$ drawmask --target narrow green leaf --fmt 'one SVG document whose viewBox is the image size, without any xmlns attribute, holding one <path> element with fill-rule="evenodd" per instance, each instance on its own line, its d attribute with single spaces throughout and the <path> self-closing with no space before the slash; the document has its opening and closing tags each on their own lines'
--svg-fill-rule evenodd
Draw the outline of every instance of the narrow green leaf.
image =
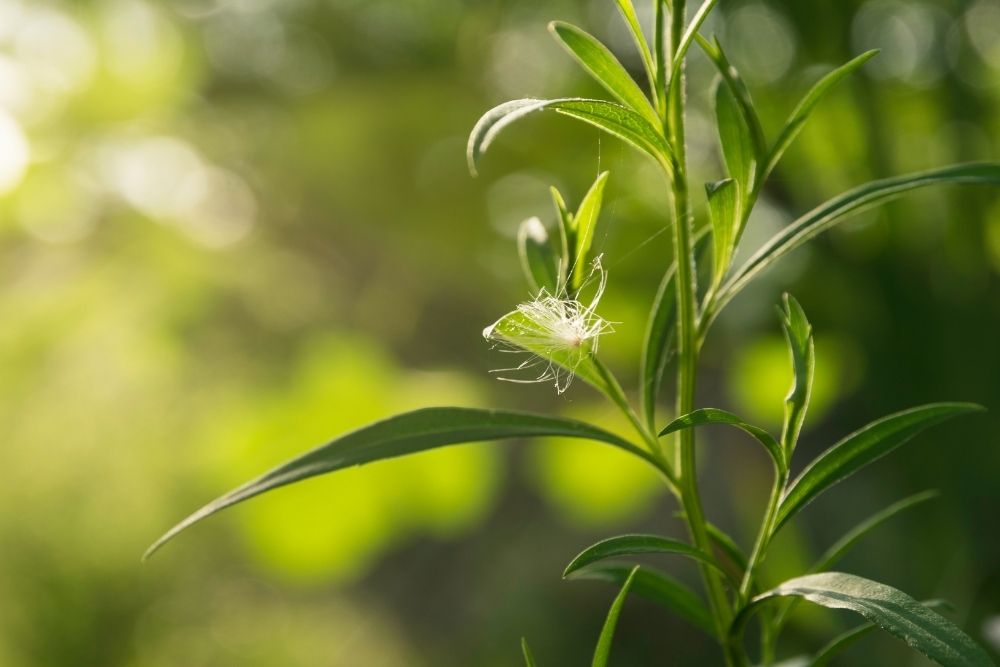
<svg viewBox="0 0 1000 667">
<path fill-rule="evenodd" d="M 712 556 L 681 541 L 661 536 L 644 534 L 628 534 L 609 538 L 596 543 L 585 549 L 568 564 L 563 574 L 565 579 L 576 571 L 601 560 L 614 557 L 656 553 L 681 555 L 695 560 L 720 570 L 721 569 Z"/>
<path fill-rule="evenodd" d="M 817 572 L 827 570 L 832 567 L 858 542 L 868 534 L 892 518 L 906 510 L 938 497 L 939 493 L 933 489 L 909 496 L 883 509 L 860 523 L 845 534 L 825 552 L 810 569 L 810 572 Z"/>
<path fill-rule="evenodd" d="M 764 171 L 763 178 L 767 177 L 773 170 L 785 152 L 801 131 L 812 112 L 824 96 L 843 79 L 855 71 L 878 54 L 878 50 L 871 50 L 857 57 L 830 72 L 818 81 L 806 94 L 793 111 L 784 126 L 768 157 Z"/>
<path fill-rule="evenodd" d="M 664 275 L 654 299 L 646 327 L 640 362 L 640 386 L 641 405 L 644 417 L 652 430 L 655 417 L 655 404 L 666 366 L 674 351 L 674 338 L 676 331 L 676 262 L 673 262 Z M 709 228 L 704 227 L 695 234 L 693 242 L 695 256 L 700 257 L 708 246 Z"/>
<path fill-rule="evenodd" d="M 467 158 L 470 170 L 474 175 L 480 158 L 500 132 L 514 122 L 535 112 L 550 109 L 585 122 L 623 140 L 646 153 L 661 163 L 667 163 L 670 151 L 663 136 L 642 116 L 619 104 L 601 100 L 578 98 L 567 98 L 544 100 L 530 98 L 507 102 L 497 106 L 482 116 L 471 132 L 467 148 Z"/>
<path fill-rule="evenodd" d="M 640 567 L 635 574 L 631 588 L 634 593 L 662 606 L 712 637 L 716 637 L 715 627 L 711 615 L 699 596 L 689 588 L 661 571 L 644 565 Z M 634 569 L 631 564 L 610 562 L 596 563 L 572 573 L 568 579 L 573 580 L 591 580 L 602 581 L 621 586 Z"/>
<path fill-rule="evenodd" d="M 713 315 L 717 315 L 721 308 L 757 276 L 787 254 L 844 219 L 848 215 L 860 212 L 898 197 L 909 191 L 937 184 L 981 184 L 1000 185 L 1000 163 L 966 163 L 908 175 L 872 182 L 849 191 L 828 201 L 787 226 L 752 256 L 721 288 Z"/>
<path fill-rule="evenodd" d="M 713 248 L 713 285 L 719 285 L 729 268 L 732 257 L 735 250 L 737 225 L 737 193 L 734 179 L 727 179 L 706 184 L 706 191 L 712 232 Z"/>
<path fill-rule="evenodd" d="M 734 414 L 723 410 L 711 408 L 699 409 L 675 419 L 659 433 L 660 437 L 685 429 L 713 424 L 721 424 L 730 425 L 740 429 L 750 435 L 763 446 L 771 458 L 779 473 L 784 474 L 787 470 L 783 453 L 778 442 L 765 430 L 747 423 Z"/>
<path fill-rule="evenodd" d="M 766 601 L 780 597 L 800 598 L 828 608 L 849 610 L 859 614 L 880 628 L 906 642 L 910 647 L 944 667 L 992 667 L 993 663 L 984 651 L 952 622 L 904 593 L 892 587 L 854 575 L 835 572 L 825 572 L 792 579 L 771 590 L 756 597 L 744 608 L 733 622 L 731 633 L 739 638 L 748 618 Z"/>
<path fill-rule="evenodd" d="M 588 439 L 605 443 L 632 453 L 658 467 L 656 460 L 648 453 L 618 436 L 583 422 L 563 418 L 507 411 L 466 408 L 427 408 L 398 415 L 348 433 L 285 463 L 229 492 L 206 505 L 173 527 L 148 549 L 143 558 L 147 558 L 168 541 L 190 526 L 226 508 L 273 489 L 309 478 L 357 465 L 455 444 L 540 436 L 559 436 Z"/>
<path fill-rule="evenodd" d="M 781 445 L 786 457 L 790 459 L 798 440 L 804 421 L 811 395 L 815 365 L 815 353 L 812 329 L 800 304 L 790 295 L 786 293 L 779 311 L 782 326 L 789 350 L 793 372 L 793 381 L 785 400 L 784 418 L 781 439 Z"/>
<path fill-rule="evenodd" d="M 754 189 L 758 166 L 758 161 L 751 135 L 750 123 L 728 80 L 722 77 L 715 87 L 715 106 L 716 118 L 722 152 L 730 175 L 736 182 L 739 190 L 738 200 L 741 204 L 747 201 Z"/>
<path fill-rule="evenodd" d="M 561 285 L 568 285 L 571 262 L 570 249 L 576 245 L 573 217 L 568 210 L 564 199 L 558 189 L 552 186 L 550 191 L 557 214 L 559 234 L 559 280 Z"/>
<path fill-rule="evenodd" d="M 522 222 L 518 232 L 518 250 L 523 270 L 533 294 L 537 294 L 543 289 L 553 295 L 558 293 L 560 280 L 559 264 L 560 260 L 549 238 L 548 233 L 539 218 L 533 217 Z"/>
<path fill-rule="evenodd" d="M 606 667 L 610 654 L 611 644 L 620 613 L 639 567 L 635 566 L 628 575 L 619 593 L 611 605 L 603 627 L 599 637 L 592 662 L 592 667 Z"/>
<path fill-rule="evenodd" d="M 648 99 L 627 71 L 609 49 L 592 35 L 573 25 L 559 21 L 549 23 L 549 31 L 595 80 L 626 106 L 641 115 L 655 127 L 659 124 L 658 117 Z"/>
<path fill-rule="evenodd" d="M 710 13 L 717 3 L 717 0 L 705 0 L 691 19 L 681 38 L 671 61 L 672 65 L 667 96 L 668 100 L 675 100 L 679 94 L 682 81 L 681 71 L 686 55 L 698 32 Z"/>
<path fill-rule="evenodd" d="M 804 470 L 783 495 L 779 507 L 775 531 L 819 494 L 863 467 L 896 449 L 927 428 L 959 415 L 982 410 L 981 406 L 965 403 L 939 403 L 926 405 L 894 414 L 874 422 L 851 434 L 825 451 Z"/>
<path fill-rule="evenodd" d="M 522 653 L 524 658 L 526 667 L 537 667 L 537 665 L 532 652 L 526 638 L 522 637 L 521 642 Z"/>
<path fill-rule="evenodd" d="M 603 195 L 609 172 L 605 171 L 600 174 L 584 197 L 573 219 L 575 235 L 575 247 L 572 265 L 571 289 L 574 293 L 579 290 L 590 271 L 589 260 L 589 253 L 593 240 L 597 222 L 603 204 Z"/>
<path fill-rule="evenodd" d="M 615 0 L 619 10 L 632 36 L 634 42 L 639 52 L 649 79 L 651 90 L 654 86 L 656 69 L 650 49 L 641 28 L 633 3 L 629 0 Z"/>
<path fill-rule="evenodd" d="M 707 522 L 706 527 L 710 539 L 717 549 L 726 555 L 738 569 L 738 574 L 741 578 L 748 565 L 748 558 L 732 537 L 713 524 Z"/>
</svg>

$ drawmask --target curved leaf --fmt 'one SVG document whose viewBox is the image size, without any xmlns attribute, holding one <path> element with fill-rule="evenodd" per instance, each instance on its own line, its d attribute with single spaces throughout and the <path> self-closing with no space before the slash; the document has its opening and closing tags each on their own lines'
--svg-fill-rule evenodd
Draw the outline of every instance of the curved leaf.
<svg viewBox="0 0 1000 667">
<path fill-rule="evenodd" d="M 737 208 L 738 219 L 733 223 L 735 229 L 734 240 L 739 238 L 745 206 L 754 190 L 760 160 L 751 133 L 751 122 L 727 79 L 721 77 L 716 86 L 714 99 L 717 125 L 722 152 L 730 176 L 735 180 L 738 187 Z"/>
<path fill-rule="evenodd" d="M 576 26 L 560 21 L 554 21 L 549 24 L 550 32 L 593 78 L 625 105 L 641 115 L 655 127 L 660 123 L 657 115 L 646 96 L 623 66 L 607 47 L 593 36 Z"/>
<path fill-rule="evenodd" d="M 738 201 L 735 182 L 731 177 L 723 180 L 706 184 L 706 190 L 713 244 L 713 264 L 712 283 L 713 287 L 719 285 L 729 268 L 736 243 Z"/>
<path fill-rule="evenodd" d="M 778 597 L 797 597 L 828 608 L 849 610 L 859 614 L 882 629 L 905 641 L 910 647 L 944 667 L 992 667 L 993 663 L 984 651 L 953 623 L 904 593 L 892 587 L 854 575 L 835 572 L 826 572 L 792 579 L 771 590 L 756 597 L 744 608 L 733 622 L 731 633 L 739 637 L 747 620 L 762 603 Z"/>
<path fill-rule="evenodd" d="M 811 396 L 812 386 L 815 367 L 815 354 L 812 328 L 800 304 L 790 295 L 786 293 L 779 311 L 782 327 L 789 350 L 793 372 L 793 382 L 785 400 L 785 406 L 781 440 L 781 445 L 786 457 L 790 458 L 799 438 Z"/>
<path fill-rule="evenodd" d="M 631 589 L 635 593 L 664 607 L 712 637 L 716 637 L 715 627 L 711 615 L 699 596 L 686 586 L 659 570 L 643 565 L 635 574 Z M 602 581 L 621 586 L 634 568 L 629 564 L 609 562 L 594 564 L 574 572 L 568 579 L 573 580 L 591 580 Z"/>
<path fill-rule="evenodd" d="M 523 271 L 533 294 L 537 294 L 544 288 L 550 295 L 559 293 L 560 274 L 559 269 L 560 260 L 550 240 L 548 232 L 538 217 L 532 217 L 522 222 L 518 230 L 517 245 Z"/>
<path fill-rule="evenodd" d="M 712 408 L 699 409 L 675 419 L 659 433 L 660 437 L 688 428 L 714 424 L 732 425 L 746 432 L 763 445 L 779 472 L 783 475 L 788 469 L 779 443 L 765 430 L 747 423 L 734 414 L 723 410 Z"/>
<path fill-rule="evenodd" d="M 604 170 L 597 178 L 582 200 L 576 214 L 572 219 L 575 243 L 575 248 L 573 252 L 571 286 L 573 292 L 580 289 L 591 268 L 589 262 L 589 253 L 593 240 L 597 222 L 603 203 L 603 193 L 610 173 Z"/>
<path fill-rule="evenodd" d="M 663 164 L 670 153 L 669 148 L 661 134 L 642 116 L 622 105 L 602 100 L 579 98 L 566 98 L 546 100 L 528 98 L 504 103 L 495 107 L 482 116 L 473 129 L 467 147 L 467 158 L 470 170 L 474 175 L 480 158 L 500 132 L 515 121 L 541 110 L 550 109 L 595 126 L 633 145 Z"/>
<path fill-rule="evenodd" d="M 826 570 L 835 564 L 861 539 L 878 527 L 901 512 L 938 497 L 939 493 L 933 489 L 909 496 L 887 507 L 866 519 L 846 533 L 824 553 L 810 569 L 810 573 Z"/>
<path fill-rule="evenodd" d="M 612 638 L 625 600 L 639 567 L 635 566 L 628 575 L 619 593 L 613 602 L 610 608 L 600 634 L 592 662 L 592 667 L 606 667 L 610 653 Z"/>
<path fill-rule="evenodd" d="M 618 436 L 583 422 L 563 418 L 507 411 L 467 408 L 427 408 L 398 415 L 353 431 L 281 465 L 209 503 L 176 525 L 156 541 L 144 554 L 145 559 L 186 528 L 228 507 L 273 489 L 309 478 L 353 466 L 454 444 L 539 436 L 559 436 L 588 439 L 606 443 L 630 452 L 659 467 L 654 458 L 648 453 Z"/>
<path fill-rule="evenodd" d="M 641 352 L 639 382 L 642 412 L 651 429 L 653 424 L 656 398 L 660 388 L 664 371 L 674 351 L 673 341 L 676 330 L 676 262 L 673 262 L 665 273 L 655 296 L 647 324 Z M 704 227 L 695 234 L 693 242 L 695 256 L 699 257 L 708 246 L 710 228 Z"/>
<path fill-rule="evenodd" d="M 874 422 L 851 434 L 825 451 L 805 469 L 786 491 L 780 502 L 774 532 L 818 495 L 833 485 L 870 463 L 889 453 L 929 427 L 959 415 L 982 410 L 980 406 L 964 403 L 940 403 L 922 406 L 894 414 Z"/>
<path fill-rule="evenodd" d="M 795 108 L 786 122 L 766 161 L 763 175 L 764 179 L 771 173 L 787 149 L 802 130 L 811 113 L 825 94 L 847 76 L 852 73 L 878 54 L 878 50 L 870 50 L 828 73 L 815 84 L 811 88 Z"/>
<path fill-rule="evenodd" d="M 629 0 L 615 0 L 619 10 L 628 27 L 634 42 L 639 52 L 649 79 L 650 86 L 655 88 L 655 66 L 652 54 L 641 28 L 633 3 Z"/>
<path fill-rule="evenodd" d="M 568 564 L 563 574 L 565 579 L 578 570 L 601 560 L 614 557 L 658 553 L 683 555 L 722 571 L 712 556 L 681 541 L 656 535 L 640 534 L 629 534 L 609 538 L 596 543 L 585 549 Z"/>
<path fill-rule="evenodd" d="M 1000 185 L 1000 163 L 968 163 L 872 182 L 849 191 L 826 202 L 795 221 L 781 231 L 751 257 L 721 288 L 713 314 L 717 314 L 722 307 L 757 276 L 785 255 L 841 221 L 847 216 L 886 202 L 912 190 L 938 184 L 985 184 Z"/>
</svg>

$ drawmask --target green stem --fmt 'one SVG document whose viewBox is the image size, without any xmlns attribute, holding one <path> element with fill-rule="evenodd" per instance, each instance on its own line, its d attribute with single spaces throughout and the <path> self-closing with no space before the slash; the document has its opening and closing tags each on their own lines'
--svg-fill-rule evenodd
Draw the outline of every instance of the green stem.
<svg viewBox="0 0 1000 667">
<path fill-rule="evenodd" d="M 775 477 L 762 523 L 749 559 L 740 588 L 738 604 L 741 607 L 746 604 L 752 588 L 756 569 L 763 559 L 776 522 L 780 498 L 784 492 L 788 475 L 777 471 Z"/>
<path fill-rule="evenodd" d="M 695 275 L 686 166 L 685 125 L 685 89 L 682 81 L 675 88 L 679 93 L 668 101 L 667 131 L 674 153 L 674 166 L 672 182 L 674 214 L 673 243 L 677 265 L 678 351 L 678 365 L 676 407 L 677 414 L 688 414 L 694 406 L 698 342 Z M 698 547 L 710 553 L 712 549 L 697 484 L 694 429 L 680 430 L 674 468 L 680 484 L 682 501 L 692 541 Z M 727 640 L 732 613 L 719 573 L 703 565 L 701 571 L 719 638 L 722 642 L 727 665 L 737 666 L 745 663 L 740 648 Z M 675 54 L 685 27 L 685 0 L 673 0 L 670 21 L 670 53 Z M 678 76 L 684 77 L 683 63 L 675 69 Z"/>
</svg>

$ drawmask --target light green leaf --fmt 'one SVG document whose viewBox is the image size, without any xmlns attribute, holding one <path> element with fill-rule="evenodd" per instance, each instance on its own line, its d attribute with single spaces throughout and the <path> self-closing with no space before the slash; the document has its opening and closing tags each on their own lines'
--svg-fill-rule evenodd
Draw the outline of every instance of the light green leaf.
<svg viewBox="0 0 1000 667">
<path fill-rule="evenodd" d="M 878 54 L 878 50 L 871 50 L 857 57 L 830 72 L 817 82 L 807 93 L 795 108 L 785 124 L 767 159 L 763 175 L 765 179 L 773 170 L 785 152 L 801 131 L 812 112 L 824 96 L 842 80 Z"/>
<path fill-rule="evenodd" d="M 848 215 L 860 212 L 898 197 L 909 191 L 937 184 L 981 184 L 1000 185 L 1000 163 L 966 163 L 908 175 L 872 182 L 849 191 L 828 201 L 787 226 L 752 256 L 721 288 L 712 316 L 717 315 L 721 308 L 756 277 L 784 256 L 842 220 Z"/>
<path fill-rule="evenodd" d="M 615 0 L 619 10 L 628 27 L 633 39 L 642 59 L 649 81 L 651 88 L 654 87 L 655 75 L 655 66 L 652 54 L 641 28 L 633 3 L 629 0 Z"/>
<path fill-rule="evenodd" d="M 735 249 L 737 225 L 737 190 L 733 179 L 727 179 L 706 184 L 706 192 L 708 201 L 713 243 L 713 285 L 718 286 L 728 270 Z"/>
<path fill-rule="evenodd" d="M 540 436 L 560 436 L 593 440 L 606 443 L 632 453 L 658 467 L 656 460 L 648 453 L 618 436 L 583 422 L 562 418 L 515 412 L 467 408 L 427 408 L 398 415 L 348 433 L 285 463 L 229 492 L 206 505 L 173 527 L 153 544 L 144 555 L 146 559 L 171 539 L 190 526 L 226 508 L 273 489 L 309 478 L 357 465 L 455 444 Z"/>
<path fill-rule="evenodd" d="M 537 667 L 534 657 L 526 638 L 522 637 L 521 642 L 522 653 L 524 658 L 526 667 Z"/>
<path fill-rule="evenodd" d="M 849 610 L 859 614 L 882 629 L 907 643 L 910 647 L 944 667 L 992 667 L 993 663 L 983 650 L 953 623 L 904 593 L 892 587 L 854 575 L 835 572 L 825 572 L 792 579 L 769 591 L 755 597 L 733 622 L 731 633 L 739 638 L 748 618 L 766 601 L 780 597 L 801 598 L 827 608 Z"/>
<path fill-rule="evenodd" d="M 500 132 L 515 121 L 541 110 L 550 109 L 590 124 L 633 145 L 663 164 L 668 165 L 670 151 L 663 136 L 642 116 L 622 105 L 602 100 L 571 98 L 544 100 L 530 98 L 507 102 L 492 109 L 482 116 L 473 129 L 467 147 L 467 158 L 470 170 L 474 175 L 480 158 Z"/>
<path fill-rule="evenodd" d="M 716 637 L 715 627 L 712 618 L 700 597 L 689 588 L 657 569 L 642 565 L 635 574 L 632 585 L 632 592 L 662 606 L 712 637 Z M 567 579 L 574 580 L 591 580 L 602 581 L 621 586 L 633 570 L 633 566 L 629 564 L 609 562 L 603 562 L 590 565 L 571 574 Z"/>
<path fill-rule="evenodd" d="M 747 433 L 764 446 L 779 473 L 783 474 L 788 470 L 783 453 L 778 442 L 765 430 L 747 423 L 734 414 L 723 410 L 711 408 L 699 409 L 675 419 L 658 434 L 661 437 L 684 429 L 713 424 L 722 424 L 735 426 Z"/>
<path fill-rule="evenodd" d="M 811 395 L 815 365 L 815 353 L 812 329 L 800 304 L 790 295 L 786 293 L 783 298 L 783 305 L 779 309 L 783 329 L 791 358 L 793 373 L 793 382 L 785 400 L 784 418 L 781 439 L 782 448 L 787 458 L 791 457 L 800 434 L 808 407 Z"/>
<path fill-rule="evenodd" d="M 646 96 L 627 71 L 607 47 L 593 36 L 577 27 L 561 21 L 554 21 L 549 24 L 550 32 L 593 78 L 625 105 L 641 115 L 655 127 L 659 124 L 658 117 Z"/>
<path fill-rule="evenodd" d="M 715 91 L 715 108 L 718 131 L 723 154 L 730 176 L 736 181 L 739 192 L 738 200 L 741 219 L 744 202 L 748 201 L 754 190 L 758 166 L 758 160 L 751 136 L 750 123 L 728 80 L 723 78 L 718 81 Z M 736 229 L 736 237 L 742 230 Z M 741 220 L 734 224 L 741 225 Z"/>
<path fill-rule="evenodd" d="M 664 275 L 654 299 L 647 324 L 641 353 L 639 383 L 642 412 L 652 431 L 655 416 L 655 403 L 662 381 L 663 374 L 674 350 L 673 342 L 676 331 L 676 262 L 673 262 Z M 695 234 L 693 242 L 695 256 L 700 257 L 708 246 L 709 228 L 704 227 Z"/>
<path fill-rule="evenodd" d="M 562 285 L 568 285 L 569 272 L 571 263 L 570 249 L 575 247 L 576 242 L 575 238 L 573 216 L 568 210 L 564 199 L 558 189 L 552 186 L 550 191 L 557 214 L 559 234 L 559 249 L 560 257 L 558 274 Z"/>
<path fill-rule="evenodd" d="M 911 508 L 938 497 L 938 492 L 934 490 L 929 490 L 909 496 L 887 507 L 858 524 L 844 535 L 825 552 L 810 569 L 810 573 L 826 570 L 834 566 L 855 544 L 872 531 L 900 513 Z"/>
<path fill-rule="evenodd" d="M 635 566 L 628 575 L 619 593 L 611 605 L 603 627 L 599 637 L 592 662 L 592 667 L 606 667 L 609 658 L 612 640 L 621 610 L 628 593 L 639 567 Z"/>
<path fill-rule="evenodd" d="M 695 560 L 720 570 L 721 569 L 712 556 L 681 541 L 656 535 L 638 534 L 628 534 L 609 538 L 596 543 L 585 549 L 568 564 L 563 574 L 565 579 L 578 570 L 599 561 L 614 557 L 656 553 L 681 555 Z"/>
<path fill-rule="evenodd" d="M 589 253 L 593 240 L 597 222 L 603 204 L 603 195 L 609 172 L 605 171 L 600 174 L 584 197 L 573 220 L 575 243 L 575 249 L 573 254 L 571 288 L 574 293 L 579 290 L 590 271 L 589 258 Z"/>
<path fill-rule="evenodd" d="M 819 494 L 863 467 L 889 453 L 929 427 L 956 416 L 982 410 L 981 406 L 965 403 L 940 403 L 926 405 L 894 414 L 874 422 L 851 434 L 828 449 L 809 465 L 790 486 L 782 497 L 779 507 L 775 531 Z"/>
<path fill-rule="evenodd" d="M 672 65 L 667 96 L 668 100 L 675 100 L 680 91 L 682 79 L 680 75 L 684 60 L 689 49 L 704 22 L 717 3 L 717 0 L 705 0 L 691 19 L 681 38 L 671 61 Z"/>
<path fill-rule="evenodd" d="M 548 233 L 539 218 L 533 217 L 522 222 L 519 228 L 517 241 L 519 255 L 523 270 L 533 294 L 538 294 L 540 290 L 544 289 L 550 294 L 557 294 L 559 290 L 560 276 L 559 266 L 560 260 L 549 238 Z"/>
</svg>

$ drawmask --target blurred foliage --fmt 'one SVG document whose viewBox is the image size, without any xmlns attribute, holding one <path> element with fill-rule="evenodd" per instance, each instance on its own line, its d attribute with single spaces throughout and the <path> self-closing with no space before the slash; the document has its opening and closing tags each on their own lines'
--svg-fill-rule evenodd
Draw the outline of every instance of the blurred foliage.
<svg viewBox="0 0 1000 667">
<path fill-rule="evenodd" d="M 171 521 L 217 492 L 341 431 L 406 408 L 435 404 L 559 404 L 567 414 L 594 414 L 593 398 L 581 384 L 558 400 L 547 386 L 514 389 L 489 381 L 486 370 L 499 364 L 478 333 L 525 294 L 512 245 L 517 224 L 528 215 L 552 216 L 546 188 L 554 183 L 576 202 L 600 168 L 612 170 L 599 239 L 612 278 L 602 313 L 618 325 L 601 350 L 624 377 L 645 323 L 643 309 L 668 259 L 663 186 L 651 166 L 586 129 L 544 118 L 509 134 L 473 181 L 464 170 L 464 137 L 479 113 L 500 99 L 591 91 L 543 30 L 548 18 L 578 20 L 615 45 L 630 68 L 639 66 L 610 2 L 503 0 L 85 0 L 0 0 L 0 423 L 5 484 L 0 485 L 0 656 L 2 665 L 513 665 L 520 635 L 527 634 L 541 663 L 585 661 L 611 591 L 557 581 L 566 559 L 608 527 L 660 530 L 673 508 L 642 474 L 597 449 L 553 441 L 532 449 L 463 447 L 323 479 L 261 499 L 183 540 L 143 568 L 137 555 Z M 783 536 L 794 563 L 823 548 L 860 516 L 838 509 L 884 504 L 934 483 L 944 499 L 873 538 L 843 566 L 930 598 L 946 593 L 996 647 L 1000 603 L 1000 537 L 988 528 L 1000 505 L 1000 416 L 1000 196 L 981 190 L 949 190 L 910 198 L 861 219 L 804 250 L 734 304 L 707 345 L 700 402 L 774 420 L 788 379 L 773 308 L 780 287 L 796 292 L 818 331 L 817 401 L 802 445 L 812 452 L 879 414 L 942 398 L 983 402 L 994 413 L 936 435 L 847 485 Z M 866 48 L 881 47 L 884 53 L 830 98 L 783 163 L 745 237 L 750 248 L 819 200 L 864 180 L 957 160 L 996 158 L 1000 147 L 1000 10 L 992 0 L 879 0 L 814 3 L 726 2 L 711 23 L 745 73 L 772 132 L 816 73 Z M 742 539 L 766 493 L 766 464 L 736 436 L 711 431 L 704 450 L 709 512 Z M 714 653 L 640 603 L 628 603 L 613 661 L 639 665 L 654 647 L 696 665 Z M 692 61 L 692 167 L 708 181 L 719 174 L 715 142 L 706 119 L 709 65 Z M 852 654 L 852 664 L 894 664 L 901 655 L 891 642 L 870 641 Z M 804 613 L 802 640 L 816 644 L 833 627 Z"/>
</svg>

